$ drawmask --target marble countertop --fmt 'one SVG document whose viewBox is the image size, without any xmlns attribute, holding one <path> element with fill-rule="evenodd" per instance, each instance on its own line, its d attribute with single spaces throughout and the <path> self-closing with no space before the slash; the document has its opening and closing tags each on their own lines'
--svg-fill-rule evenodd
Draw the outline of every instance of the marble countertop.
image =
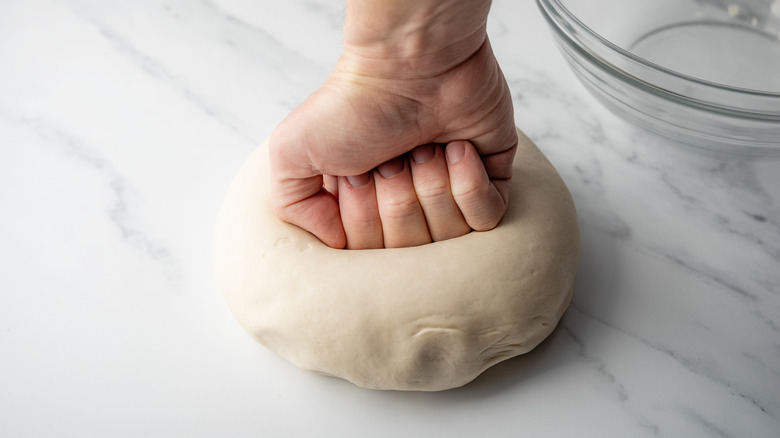
<svg viewBox="0 0 780 438">
<path fill-rule="evenodd" d="M 780 437 L 780 162 L 735 162 L 684 152 L 615 118 L 583 90 L 558 53 L 533 1 L 495 0 L 489 25 L 492 42 L 515 97 L 517 122 L 550 158 L 568 184 L 577 205 L 582 236 L 581 264 L 572 305 L 551 337 L 532 353 L 496 365 L 464 388 L 438 393 L 376 392 L 298 370 L 250 339 L 233 319 L 216 288 L 212 265 L 212 230 L 221 199 L 240 164 L 277 123 L 325 78 L 339 53 L 344 1 L 294 0 L 284 2 L 237 0 L 169 1 L 21 0 L 0 2 L 0 420 L 0 437 L 94 436 L 330 436 L 769 437 Z"/>
</svg>

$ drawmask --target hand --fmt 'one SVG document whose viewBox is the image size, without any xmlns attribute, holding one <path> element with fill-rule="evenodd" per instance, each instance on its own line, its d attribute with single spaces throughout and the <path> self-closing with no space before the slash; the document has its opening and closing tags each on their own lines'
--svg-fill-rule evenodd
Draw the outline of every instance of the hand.
<svg viewBox="0 0 780 438">
<path fill-rule="evenodd" d="M 511 96 L 488 42 L 482 22 L 473 32 L 465 31 L 460 38 L 449 38 L 445 49 L 435 50 L 426 44 L 423 53 L 395 57 L 387 54 L 400 52 L 358 36 L 351 29 L 349 19 L 345 27 L 345 51 L 327 81 L 273 131 L 270 144 L 272 203 L 277 216 L 311 232 L 332 248 L 365 248 L 369 247 L 410 246 L 465 234 L 471 229 L 486 230 L 496 226 L 507 207 L 512 161 L 517 141 L 513 118 Z M 415 162 L 414 157 L 433 151 L 432 160 Z M 446 160 L 444 156 L 461 156 L 461 160 Z M 404 154 L 411 151 L 412 161 Z"/>
</svg>

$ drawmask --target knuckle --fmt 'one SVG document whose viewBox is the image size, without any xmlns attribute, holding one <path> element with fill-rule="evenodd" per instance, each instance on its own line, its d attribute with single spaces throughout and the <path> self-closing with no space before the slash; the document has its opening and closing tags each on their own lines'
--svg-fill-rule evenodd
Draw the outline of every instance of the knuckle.
<svg viewBox="0 0 780 438">
<path fill-rule="evenodd" d="M 363 228 L 361 227 L 377 224 L 379 221 L 378 213 L 375 211 L 367 209 L 360 209 L 356 210 L 352 210 L 342 213 L 343 220 L 348 223 Z"/>
<path fill-rule="evenodd" d="M 392 219 L 404 219 L 418 214 L 420 210 L 420 207 L 416 196 L 411 196 L 407 195 L 390 199 L 382 203 L 380 209 L 380 213 L 383 218 Z"/>
<path fill-rule="evenodd" d="M 421 202 L 428 201 L 435 201 L 444 198 L 452 197 L 450 189 L 449 182 L 445 180 L 431 180 L 421 184 L 415 189 L 418 197 Z"/>
<path fill-rule="evenodd" d="M 467 188 L 455 195 L 455 199 L 465 219 L 471 228 L 477 231 L 487 231 L 496 227 L 500 221 L 505 210 L 505 206 L 501 200 L 496 198 L 498 194 L 491 193 L 489 186 L 474 185 Z"/>
<path fill-rule="evenodd" d="M 452 190 L 452 194 L 458 203 L 472 204 L 473 203 L 478 205 L 482 199 L 487 198 L 489 186 L 484 184 L 469 184 Z"/>
</svg>

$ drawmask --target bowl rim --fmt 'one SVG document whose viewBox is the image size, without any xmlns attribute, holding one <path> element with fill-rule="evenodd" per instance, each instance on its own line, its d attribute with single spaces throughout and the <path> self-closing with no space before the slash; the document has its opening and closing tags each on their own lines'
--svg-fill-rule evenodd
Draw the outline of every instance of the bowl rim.
<svg viewBox="0 0 780 438">
<path fill-rule="evenodd" d="M 616 45 L 592 29 L 577 17 L 559 0 L 536 0 L 546 19 L 560 29 L 560 24 L 549 14 L 547 7 L 551 8 L 563 15 L 566 20 L 574 23 L 598 41 L 606 48 L 618 55 L 628 59 L 645 67 L 667 75 L 702 86 L 728 92 L 738 93 L 742 95 L 753 96 L 761 98 L 775 98 L 780 100 L 780 92 L 747 88 L 728 85 L 699 78 L 679 72 L 650 61 Z M 588 50 L 589 54 L 596 57 L 602 62 L 611 67 L 621 70 L 608 61 Z M 580 47 L 588 47 L 580 40 L 572 37 L 565 32 L 561 32 Z"/>
</svg>

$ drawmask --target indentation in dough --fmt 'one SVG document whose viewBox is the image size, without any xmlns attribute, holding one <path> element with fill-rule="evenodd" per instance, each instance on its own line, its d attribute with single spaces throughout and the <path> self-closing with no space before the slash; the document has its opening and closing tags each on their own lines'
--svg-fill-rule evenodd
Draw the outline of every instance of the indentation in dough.
<svg viewBox="0 0 780 438">
<path fill-rule="evenodd" d="M 484 361 L 482 366 L 485 368 L 489 367 L 497 363 L 515 356 L 517 355 L 517 349 L 507 349 L 496 353 L 488 358 Z"/>
<path fill-rule="evenodd" d="M 428 382 L 440 380 L 445 381 L 458 374 L 459 369 L 466 363 L 465 358 L 468 348 L 464 331 L 456 327 L 436 326 L 425 326 L 415 331 L 409 339 L 412 353 L 405 367 L 408 381 L 413 383 L 422 382 Z"/>
<path fill-rule="evenodd" d="M 547 327 L 549 324 L 546 317 L 542 315 L 537 315 L 532 318 L 532 321 L 542 327 Z"/>
<path fill-rule="evenodd" d="M 417 337 L 422 336 L 428 334 L 440 334 L 450 332 L 458 332 L 462 334 L 462 331 L 454 327 L 424 327 L 412 335 L 412 337 Z"/>
<path fill-rule="evenodd" d="M 294 249 L 301 252 L 310 250 L 312 247 L 311 243 L 305 240 L 301 239 L 297 239 L 292 236 L 281 236 L 274 241 L 274 248 L 279 249 Z"/>
<path fill-rule="evenodd" d="M 493 348 L 498 344 L 509 336 L 509 333 L 496 331 L 493 331 L 488 333 L 486 337 L 493 337 L 497 336 L 497 338 L 489 342 L 489 344 L 482 349 L 478 354 L 479 357 L 482 357 L 485 353 L 487 351 Z"/>
</svg>

